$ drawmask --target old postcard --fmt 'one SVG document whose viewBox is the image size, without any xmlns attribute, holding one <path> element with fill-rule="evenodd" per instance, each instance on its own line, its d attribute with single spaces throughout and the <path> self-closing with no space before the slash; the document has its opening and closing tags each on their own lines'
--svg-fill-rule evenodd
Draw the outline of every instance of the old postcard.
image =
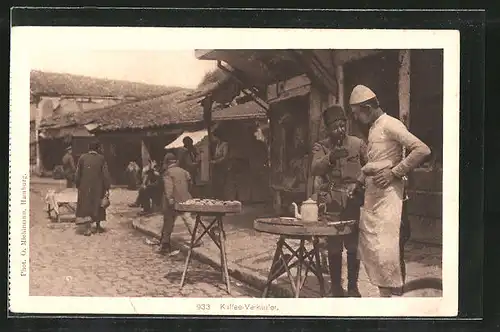
<svg viewBox="0 0 500 332">
<path fill-rule="evenodd" d="M 459 87 L 459 35 L 458 31 L 390 30 L 222 29 L 13 27 L 11 47 L 9 297 L 9 309 L 16 313 L 83 314 L 160 314 L 280 316 L 456 316 L 458 307 Z"/>
</svg>

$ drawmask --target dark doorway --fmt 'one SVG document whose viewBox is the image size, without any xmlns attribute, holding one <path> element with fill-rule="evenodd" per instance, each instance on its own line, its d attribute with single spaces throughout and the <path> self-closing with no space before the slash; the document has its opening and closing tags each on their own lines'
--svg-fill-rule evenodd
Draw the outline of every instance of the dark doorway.
<svg viewBox="0 0 500 332">
<path fill-rule="evenodd" d="M 65 149 L 70 143 L 62 138 L 57 138 L 55 139 L 43 139 L 39 141 L 40 149 L 41 163 L 44 170 L 51 172 L 53 171 L 55 166 L 62 165 L 62 159 L 65 153 Z"/>
<path fill-rule="evenodd" d="M 399 98 L 398 94 L 399 70 L 399 50 L 384 50 L 383 52 L 363 58 L 349 62 L 344 65 L 344 87 L 345 105 L 349 105 L 349 99 L 353 88 L 357 85 L 364 85 L 371 89 L 376 94 L 382 109 L 388 114 L 399 119 Z M 367 139 L 368 128 L 361 125 L 351 119 L 350 124 L 351 134 Z M 347 107 L 349 113 L 349 108 Z"/>
<path fill-rule="evenodd" d="M 140 165 L 141 157 L 141 151 L 140 140 L 135 138 L 117 137 L 109 138 L 104 146 L 104 152 L 108 165 L 113 184 L 123 185 L 127 184 L 127 179 L 125 171 L 127 166 L 130 161 L 134 161 Z"/>
<path fill-rule="evenodd" d="M 281 185 L 284 179 L 284 175 L 290 168 L 290 163 L 295 159 L 299 159 L 310 152 L 309 139 L 309 95 L 302 97 L 296 97 L 271 105 L 271 115 L 270 120 L 272 124 L 272 140 L 270 149 L 271 155 L 271 181 L 273 185 Z"/>
<path fill-rule="evenodd" d="M 144 139 L 148 149 L 151 159 L 156 161 L 160 166 L 166 153 L 165 146 L 174 141 L 179 135 L 160 135 L 162 136 L 148 137 Z"/>
</svg>

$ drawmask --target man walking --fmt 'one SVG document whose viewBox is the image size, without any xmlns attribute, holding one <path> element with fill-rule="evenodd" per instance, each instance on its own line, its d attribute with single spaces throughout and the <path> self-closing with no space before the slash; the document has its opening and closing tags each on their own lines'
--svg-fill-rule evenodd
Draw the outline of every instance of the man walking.
<svg viewBox="0 0 500 332">
<path fill-rule="evenodd" d="M 89 151 L 81 156 L 78 162 L 75 180 L 78 191 L 76 214 L 77 218 L 89 219 L 97 224 L 96 230 L 101 232 L 100 222 L 106 220 L 105 208 L 101 206 L 103 197 L 109 192 L 110 186 L 110 177 L 104 156 L 100 154 L 100 144 L 96 142 L 89 143 Z M 87 236 L 91 235 L 91 225 L 89 221 L 83 224 L 84 231 L 83 235 Z"/>
<path fill-rule="evenodd" d="M 365 161 L 366 146 L 361 139 L 346 134 L 346 118 L 342 107 L 336 105 L 326 109 L 323 113 L 323 120 L 328 134 L 328 138 L 314 144 L 313 148 L 312 169 L 312 175 L 316 177 L 314 185 L 322 187 L 316 189 L 320 194 L 319 202 L 326 204 L 327 211 L 340 213 L 342 219 L 359 220 L 359 205 L 352 208 L 352 201 L 351 197 L 358 187 L 358 178 L 361 173 L 361 168 Z M 342 238 L 334 237 L 328 238 L 328 262 L 331 281 L 331 292 L 333 297 L 341 297 L 346 296 L 341 281 L 342 259 L 342 253 L 344 246 L 347 251 L 348 287 L 347 297 L 360 297 L 358 286 L 358 279 L 360 263 L 357 257 L 357 243 L 358 233 L 355 229 L 352 233 Z"/>
<path fill-rule="evenodd" d="M 365 86 L 359 85 L 353 89 L 350 98 L 350 105 L 355 119 L 365 125 L 369 126 L 367 154 L 367 163 L 362 169 L 365 188 L 365 197 L 360 219 L 359 252 L 371 283 L 379 287 L 380 297 L 391 297 L 397 289 L 401 289 L 403 285 L 403 279 L 402 266 L 400 260 L 401 255 L 399 242 L 403 200 L 404 182 L 403 178 L 416 167 L 422 163 L 431 152 L 428 146 L 408 131 L 404 124 L 397 119 L 388 115 L 381 109 L 377 98 L 374 92 Z M 410 154 L 403 158 L 403 149 L 407 150 Z"/>
<path fill-rule="evenodd" d="M 66 187 L 69 188 L 73 188 L 74 186 L 75 174 L 76 169 L 74 159 L 72 153 L 72 147 L 70 146 L 66 148 L 66 152 L 62 159 L 63 168 L 65 177 L 66 179 Z"/>
<path fill-rule="evenodd" d="M 164 191 L 163 192 L 163 225 L 159 253 L 162 254 L 167 254 L 171 253 L 171 235 L 173 231 L 176 219 L 179 215 L 175 212 L 174 204 L 186 201 L 192 198 L 190 193 L 191 179 L 190 173 L 178 166 L 178 162 L 176 156 L 171 153 L 167 153 L 164 158 L 163 164 L 166 169 L 163 176 Z M 190 234 L 193 232 L 188 222 L 189 217 L 188 214 L 183 214 L 179 216 L 183 218 L 185 224 Z"/>
</svg>

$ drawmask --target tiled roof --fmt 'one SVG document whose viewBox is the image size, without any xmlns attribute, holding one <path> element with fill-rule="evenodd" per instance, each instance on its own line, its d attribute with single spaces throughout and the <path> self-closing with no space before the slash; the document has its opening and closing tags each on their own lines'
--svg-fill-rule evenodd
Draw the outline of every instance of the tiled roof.
<svg viewBox="0 0 500 332">
<path fill-rule="evenodd" d="M 102 79 L 85 76 L 61 73 L 56 73 L 33 70 L 30 76 L 30 86 L 32 94 L 38 94 L 51 96 L 68 95 L 111 97 L 131 97 L 139 99 L 150 98 L 167 94 L 180 89 L 175 87 L 171 87 L 119 80 Z"/>
<path fill-rule="evenodd" d="M 186 97 L 193 91 L 188 89 L 183 89 L 171 94 L 155 98 L 134 102 L 122 103 L 105 108 L 65 115 L 56 116 L 46 119 L 42 123 L 42 127 L 53 128 L 75 125 L 84 125 L 90 123 L 98 125 L 99 131 L 110 131 L 132 129 L 142 129 L 159 127 L 178 124 L 199 123 L 203 121 L 203 109 L 200 103 L 200 98 L 187 100 Z M 265 118 L 266 115 L 259 105 L 252 101 L 246 103 L 223 109 L 217 109 L 213 111 L 212 119 L 216 121 L 259 118 Z"/>
</svg>

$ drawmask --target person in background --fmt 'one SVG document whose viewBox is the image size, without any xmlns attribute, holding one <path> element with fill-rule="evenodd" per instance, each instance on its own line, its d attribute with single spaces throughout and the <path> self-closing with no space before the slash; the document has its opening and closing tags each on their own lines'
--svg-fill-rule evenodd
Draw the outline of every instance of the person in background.
<svg viewBox="0 0 500 332">
<path fill-rule="evenodd" d="M 78 190 L 76 214 L 76 218 L 86 218 L 90 217 L 91 221 L 96 223 L 96 231 L 100 232 L 104 230 L 100 227 L 100 222 L 106 220 L 106 211 L 101 205 L 103 197 L 109 193 L 111 182 L 106 161 L 101 153 L 100 145 L 97 141 L 89 144 L 89 151 L 81 156 L 78 161 L 75 179 L 76 186 Z M 87 236 L 91 235 L 91 224 L 85 222 L 83 235 Z"/>
<path fill-rule="evenodd" d="M 190 173 L 178 166 L 178 161 L 176 157 L 173 153 L 167 153 L 164 158 L 163 164 L 165 169 L 163 176 L 163 184 L 164 188 L 163 193 L 163 202 L 162 206 L 163 210 L 163 225 L 159 251 L 160 254 L 169 254 L 172 252 L 171 243 L 171 235 L 173 231 L 176 219 L 179 216 L 183 218 L 189 232 L 192 234 L 192 230 L 187 223 L 186 218 L 190 218 L 188 214 L 184 214 L 180 215 L 175 211 L 175 203 L 178 203 L 186 201 L 192 198 L 190 193 L 191 179 Z"/>
<path fill-rule="evenodd" d="M 66 180 L 66 187 L 68 188 L 72 188 L 74 187 L 74 183 L 76 168 L 74 160 L 72 153 L 72 147 L 70 146 L 66 148 L 66 152 L 62 159 L 62 161 L 64 173 Z"/>
<path fill-rule="evenodd" d="M 154 208 L 161 206 L 161 195 L 162 187 L 160 171 L 159 166 L 155 163 L 152 164 L 154 165 L 147 170 L 143 184 L 142 197 L 141 205 L 143 209 L 143 213 L 146 214 L 153 212 Z"/>
<path fill-rule="evenodd" d="M 192 138 L 187 136 L 183 140 L 184 147 L 180 148 L 178 154 L 179 166 L 189 172 L 194 182 L 196 178 L 198 171 L 198 167 L 200 163 L 198 152 L 194 146 Z"/>
<path fill-rule="evenodd" d="M 148 213 L 150 212 L 151 200 L 151 188 L 152 188 L 151 184 L 156 182 L 154 181 L 160 176 L 158 171 L 154 172 L 155 169 L 157 168 L 155 160 L 149 160 L 148 164 L 143 168 L 141 178 L 142 178 L 140 187 L 138 193 L 135 203 L 129 204 L 129 207 L 143 207 L 143 212 Z M 150 187 L 149 191 L 147 188 Z"/>
<path fill-rule="evenodd" d="M 354 118 L 363 124 L 369 126 L 367 163 L 362 170 L 362 181 L 365 187 L 365 196 L 359 226 L 359 253 L 364 265 L 371 283 L 379 287 L 380 297 L 389 297 L 401 294 L 404 281 L 405 267 L 400 244 L 401 238 L 404 189 L 404 177 L 417 166 L 421 164 L 431 152 L 428 146 L 415 136 L 409 132 L 405 125 L 399 120 L 386 114 L 381 108 L 375 93 L 366 86 L 358 85 L 352 91 L 349 102 Z M 410 154 L 403 156 L 404 149 Z"/>
<path fill-rule="evenodd" d="M 128 182 L 128 189 L 131 190 L 136 190 L 141 180 L 140 177 L 140 169 L 138 165 L 134 160 L 130 161 L 126 169 L 127 178 Z"/>
<path fill-rule="evenodd" d="M 213 158 L 210 162 L 212 166 L 212 188 L 215 199 L 224 200 L 225 198 L 225 189 L 227 176 L 229 168 L 228 165 L 228 157 L 229 147 L 228 143 L 221 140 L 216 131 L 213 136 L 213 141 L 215 145 L 214 153 Z"/>
<path fill-rule="evenodd" d="M 366 159 L 366 145 L 361 139 L 346 134 L 347 119 L 341 106 L 334 105 L 323 111 L 323 120 L 328 138 L 313 144 L 313 153 L 311 169 L 315 182 L 315 188 L 319 197 L 318 202 L 326 206 L 328 212 L 338 212 L 341 220 L 359 220 L 360 205 L 351 209 L 350 199 L 352 195 L 360 185 L 357 181 L 361 174 L 361 168 Z M 355 229 L 351 234 L 341 237 L 329 237 L 327 241 L 328 255 L 328 263 L 331 280 L 331 292 L 333 297 L 345 297 L 341 279 L 343 247 L 347 250 L 348 297 L 361 297 L 358 287 L 358 281 L 360 262 L 357 257 L 358 241 L 358 233 Z"/>
</svg>

